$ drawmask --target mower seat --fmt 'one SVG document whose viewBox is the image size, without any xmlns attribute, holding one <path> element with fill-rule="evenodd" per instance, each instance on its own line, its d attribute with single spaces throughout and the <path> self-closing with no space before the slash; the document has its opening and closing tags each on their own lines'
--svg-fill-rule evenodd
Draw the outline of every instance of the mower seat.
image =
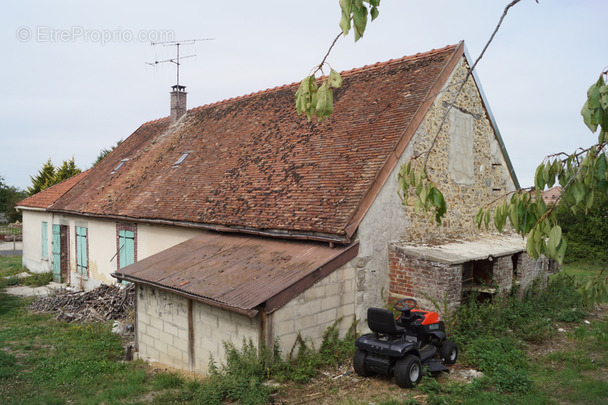
<svg viewBox="0 0 608 405">
<path fill-rule="evenodd" d="M 397 326 L 392 312 L 386 309 L 369 307 L 367 312 L 368 324 L 369 329 L 376 333 L 395 336 L 405 333 L 406 329 L 400 326 Z"/>
</svg>

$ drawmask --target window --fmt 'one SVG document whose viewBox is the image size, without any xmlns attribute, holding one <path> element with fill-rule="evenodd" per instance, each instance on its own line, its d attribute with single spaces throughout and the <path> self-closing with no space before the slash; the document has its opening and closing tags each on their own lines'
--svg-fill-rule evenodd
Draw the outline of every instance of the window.
<svg viewBox="0 0 608 405">
<path fill-rule="evenodd" d="M 43 259 L 48 259 L 48 223 L 46 222 L 42 222 L 41 235 L 41 251 L 42 251 L 41 255 Z"/>
<path fill-rule="evenodd" d="M 77 270 L 80 275 L 87 277 L 88 275 L 88 254 L 87 229 L 86 227 L 76 226 L 76 242 Z"/>
<path fill-rule="evenodd" d="M 130 159 L 122 159 L 118 165 L 112 170 L 111 174 L 112 174 L 119 170 L 124 164 L 124 163 L 128 161 Z"/>
<path fill-rule="evenodd" d="M 180 157 L 173 165 L 172 167 L 175 167 L 181 164 L 189 155 L 193 151 L 185 151 Z"/>
<path fill-rule="evenodd" d="M 134 263 L 136 260 L 136 226 L 128 224 L 117 224 L 117 233 L 118 265 L 119 269 Z"/>
</svg>

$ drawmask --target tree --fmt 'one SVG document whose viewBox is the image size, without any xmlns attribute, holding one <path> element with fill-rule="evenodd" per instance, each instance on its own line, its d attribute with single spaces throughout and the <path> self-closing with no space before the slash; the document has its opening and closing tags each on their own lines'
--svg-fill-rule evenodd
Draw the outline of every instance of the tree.
<svg viewBox="0 0 608 405">
<path fill-rule="evenodd" d="M 4 215 L 9 222 L 21 221 L 22 216 L 21 213 L 16 211 L 15 208 L 15 204 L 26 197 L 26 193 L 12 186 L 7 186 L 4 182 L 4 178 L 0 175 L 0 217 Z"/>
<path fill-rule="evenodd" d="M 519 189 L 479 209 L 475 219 L 478 226 L 489 229 L 491 223 L 500 232 L 507 224 L 507 220 L 516 232 L 527 239 L 526 246 L 528 254 L 535 259 L 543 255 L 553 258 L 562 264 L 567 246 L 556 212 L 561 203 L 566 203 L 574 213 L 589 213 L 599 195 L 608 196 L 608 160 L 605 153 L 608 141 L 608 70 L 603 72 L 587 92 L 587 99 L 581 112 L 585 123 L 594 134 L 599 129 L 598 142 L 589 148 L 577 150 L 570 154 L 562 153 L 547 156 L 537 169 L 535 175 L 535 185 L 527 189 Z M 316 115 L 319 122 L 333 113 L 333 98 L 332 89 L 340 87 L 342 80 L 332 68 L 327 78 L 323 78 L 319 87 L 315 74 L 323 69 L 326 59 L 339 37 L 348 33 L 354 27 L 356 41 L 364 34 L 369 15 L 373 21 L 378 15 L 379 0 L 339 0 L 341 11 L 340 27 L 342 31 L 331 45 L 328 53 L 317 67 L 302 82 L 296 94 L 296 108 L 299 114 L 305 112 L 309 120 Z M 412 200 L 418 211 L 434 214 L 435 222 L 439 225 L 448 208 L 442 193 L 428 174 L 426 167 L 429 155 L 433 152 L 434 141 L 428 150 L 410 160 L 401 167 L 399 178 L 399 187 L 406 205 Z M 603 271 L 579 290 L 587 304 L 608 300 L 608 274 Z M 439 136 L 451 109 L 503 22 L 509 10 L 522 0 L 512 0 L 505 8 L 494 31 L 479 56 L 470 68 L 453 101 L 448 106 L 436 133 L 435 139 Z M 554 205 L 547 207 L 540 194 L 543 189 L 560 183 L 561 193 Z"/>
<path fill-rule="evenodd" d="M 574 213 L 568 204 L 562 203 L 558 209 L 556 214 L 557 221 L 562 228 L 564 236 L 568 246 L 566 254 L 565 261 L 580 261 L 594 263 L 603 263 L 608 262 L 608 250 L 606 246 L 608 242 L 608 194 L 600 193 L 594 197 L 595 201 L 593 207 L 584 215 Z"/>
<path fill-rule="evenodd" d="M 78 168 L 75 164 L 74 157 L 67 161 L 63 161 L 62 165 L 56 169 L 55 176 L 53 180 L 55 185 L 56 184 L 63 181 L 77 174 L 81 173 L 81 169 Z"/>
<path fill-rule="evenodd" d="M 39 171 L 37 175 L 33 177 L 29 176 L 32 182 L 32 186 L 27 189 L 28 195 L 33 195 L 51 186 L 55 175 L 55 167 L 52 163 L 50 157 L 47 161 Z"/>
<path fill-rule="evenodd" d="M 113 146 L 109 149 L 103 148 L 99 153 L 95 161 L 92 166 L 94 167 L 95 166 L 101 162 L 104 158 L 118 146 L 124 141 L 121 139 L 116 142 L 116 145 Z"/>
<path fill-rule="evenodd" d="M 36 176 L 30 176 L 33 185 L 27 189 L 27 194 L 31 196 L 43 190 L 61 182 L 77 174 L 81 173 L 82 170 L 75 165 L 74 156 L 70 160 L 64 161 L 61 166 L 55 167 L 52 163 L 50 157 L 48 160 L 39 171 Z"/>
</svg>

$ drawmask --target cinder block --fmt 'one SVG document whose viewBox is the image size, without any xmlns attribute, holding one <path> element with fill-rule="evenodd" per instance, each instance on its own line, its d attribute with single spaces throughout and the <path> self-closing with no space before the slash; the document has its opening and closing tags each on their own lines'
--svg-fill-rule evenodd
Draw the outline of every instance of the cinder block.
<svg viewBox="0 0 608 405">
<path fill-rule="evenodd" d="M 275 323 L 275 329 L 278 336 L 281 336 L 285 334 L 292 333 L 296 330 L 294 324 L 294 320 L 287 320 L 279 323 Z"/>
<path fill-rule="evenodd" d="M 177 336 L 178 334 L 178 329 L 172 324 L 168 322 L 165 322 L 163 326 L 164 326 L 163 331 L 173 336 Z"/>
<path fill-rule="evenodd" d="M 323 310 L 327 310 L 332 308 L 336 308 L 340 306 L 340 300 L 341 302 L 340 296 L 336 295 L 332 295 L 334 296 L 329 296 L 321 300 L 321 309 Z"/>
<path fill-rule="evenodd" d="M 317 325 L 332 323 L 336 321 L 338 319 L 337 314 L 337 310 L 336 308 L 333 308 L 326 310 L 317 314 Z"/>
</svg>

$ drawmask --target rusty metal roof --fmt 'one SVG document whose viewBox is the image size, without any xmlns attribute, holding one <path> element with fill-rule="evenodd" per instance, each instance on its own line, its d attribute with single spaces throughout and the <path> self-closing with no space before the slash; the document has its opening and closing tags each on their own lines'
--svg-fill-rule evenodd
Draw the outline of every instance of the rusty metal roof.
<svg viewBox="0 0 608 405">
<path fill-rule="evenodd" d="M 212 233 L 204 233 L 189 240 L 119 270 L 114 274 L 116 278 L 142 284 L 149 285 L 232 311 L 253 316 L 259 311 L 255 308 L 265 303 L 265 310 L 268 314 L 283 305 L 316 282 L 358 255 L 358 242 L 331 248 L 327 243 L 282 240 L 252 236 Z"/>
</svg>

